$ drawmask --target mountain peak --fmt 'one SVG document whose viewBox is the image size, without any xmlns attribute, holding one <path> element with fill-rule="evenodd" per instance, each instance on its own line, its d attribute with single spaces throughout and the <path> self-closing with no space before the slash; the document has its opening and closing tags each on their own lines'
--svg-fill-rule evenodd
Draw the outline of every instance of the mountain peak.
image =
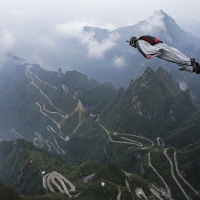
<svg viewBox="0 0 200 200">
<path fill-rule="evenodd" d="M 166 15 L 162 10 L 156 10 L 149 18 L 139 23 L 140 27 L 139 26 L 140 31 L 144 33 L 145 34 L 155 34 L 159 33 L 159 32 L 164 30 L 165 32 L 166 28 L 166 27 L 164 19 Z"/>
<path fill-rule="evenodd" d="M 144 72 L 142 77 L 145 78 L 143 77 L 148 78 L 149 78 L 153 76 L 155 76 L 155 74 L 154 70 L 149 67 L 144 71 Z"/>
<path fill-rule="evenodd" d="M 157 9 L 159 10 L 155 10 L 153 14 L 154 15 L 159 15 L 157 14 L 164 15 L 168 15 L 161 9 Z"/>
<path fill-rule="evenodd" d="M 171 46 L 175 46 L 177 48 L 181 49 L 182 47 L 183 46 L 188 44 L 188 42 L 191 43 L 191 39 L 189 42 L 185 31 L 181 29 L 174 19 L 163 11 L 164 10 L 158 9 L 160 10 L 155 10 L 151 16 L 145 20 L 139 23 L 137 29 L 139 29 L 139 35 L 143 34 L 147 35 L 146 34 L 152 35 L 159 38 L 165 43 Z"/>
</svg>

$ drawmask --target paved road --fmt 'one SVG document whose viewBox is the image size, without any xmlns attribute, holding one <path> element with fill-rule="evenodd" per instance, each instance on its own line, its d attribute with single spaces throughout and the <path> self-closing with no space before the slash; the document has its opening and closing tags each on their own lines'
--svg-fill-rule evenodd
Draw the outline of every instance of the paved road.
<svg viewBox="0 0 200 200">
<path fill-rule="evenodd" d="M 127 179 L 127 176 L 126 179 L 125 183 L 127 188 L 129 192 L 131 192 L 129 183 Z"/>
<path fill-rule="evenodd" d="M 174 174 L 173 165 L 173 164 L 170 158 L 167 154 L 167 152 L 168 148 L 167 147 L 164 151 L 164 154 L 169 162 L 171 166 L 171 173 L 173 178 L 181 190 L 185 196 L 187 200 L 191 200 L 182 187 L 176 178 Z"/>
<path fill-rule="evenodd" d="M 158 146 L 164 146 L 164 142 L 162 138 L 161 137 L 157 137 Z M 160 143 L 160 139 L 161 141 L 163 143 Z"/>
<path fill-rule="evenodd" d="M 163 200 L 160 196 L 160 195 L 155 189 L 151 188 L 150 187 L 150 191 L 154 194 L 154 197 L 155 195 L 158 199 Z"/>
<path fill-rule="evenodd" d="M 33 74 L 27 69 L 26 68 L 25 73 L 31 80 L 31 84 L 35 86 L 35 87 L 39 89 L 40 93 L 47 98 L 50 104 L 51 106 L 52 104 L 52 103 L 49 97 L 45 94 L 43 92 L 35 83 L 34 85 L 34 78 L 33 78 L 29 75 Z"/>
<path fill-rule="evenodd" d="M 59 133 L 58 133 L 50 126 L 47 127 L 47 128 L 51 133 L 55 133 L 56 134 L 62 139 L 66 141 L 70 140 L 69 139 L 69 137 L 64 135 L 61 131 L 60 123 L 58 123 L 48 115 L 46 113 L 54 114 L 59 115 L 64 119 L 67 119 L 68 117 L 68 115 L 61 110 L 54 106 L 53 105 L 51 99 L 42 91 L 40 87 L 39 87 L 34 83 L 34 79 L 35 77 L 37 79 L 44 84 L 49 86 L 54 89 L 58 89 L 57 88 L 48 83 L 46 83 L 40 79 L 39 80 L 38 76 L 33 73 L 29 71 L 28 66 L 25 71 L 25 73 L 31 80 L 31 84 L 35 86 L 35 87 L 39 89 L 40 93 L 47 98 L 51 106 L 60 112 L 54 112 L 50 111 L 45 108 L 45 106 L 44 102 L 42 107 L 39 103 L 40 102 L 36 102 L 36 105 L 39 106 L 40 110 L 41 113 L 45 116 L 49 118 L 52 122 L 56 124 L 59 130 Z M 78 102 L 77 107 L 80 108 L 76 111 L 80 111 L 79 110 L 83 112 L 83 106 L 80 100 L 79 99 L 75 99 L 79 101 Z M 78 128 L 79 128 L 83 121 L 83 120 L 79 122 L 79 123 L 75 129 L 72 133 L 76 132 Z M 66 86 L 65 88 L 63 84 L 62 86 L 63 90 L 67 92 L 66 90 Z M 59 150 L 60 148 L 56 140 L 56 144 L 58 148 Z M 36 137 L 35 142 L 39 140 Z M 64 152 L 63 150 L 60 151 Z M 33 79 L 33 75 L 34 77 Z"/>
<path fill-rule="evenodd" d="M 191 189 L 199 196 L 200 196 L 198 192 L 184 179 L 181 175 L 179 171 L 177 161 L 177 156 L 176 158 L 177 155 L 175 150 L 174 155 L 174 159 L 175 163 L 176 171 L 179 176 Z"/>
<path fill-rule="evenodd" d="M 144 192 L 141 188 L 139 188 L 139 187 L 135 189 L 136 194 L 140 199 L 142 195 L 143 198 L 144 197 L 145 200 L 147 200 L 147 198 Z"/>
<path fill-rule="evenodd" d="M 99 115 L 97 114 L 95 115 L 91 113 L 90 116 L 93 117 L 97 117 L 97 120 L 95 121 L 99 121 Z"/>
<path fill-rule="evenodd" d="M 55 147 L 54 148 L 57 152 L 58 153 L 60 154 L 61 152 L 64 153 L 65 153 L 62 149 L 58 148 L 62 151 L 60 152 L 50 140 L 45 140 L 41 135 L 39 132 L 35 132 L 35 135 L 38 136 L 34 138 L 34 146 L 39 147 L 37 148 L 42 148 L 45 143 L 48 147 L 48 151 L 51 151 L 51 146 Z M 50 142 L 50 146 L 49 144 Z M 56 142 L 57 144 L 57 141 Z M 57 145 L 58 147 L 58 144 Z"/>
<path fill-rule="evenodd" d="M 55 187 L 62 193 L 66 193 L 70 198 L 72 197 L 69 193 L 69 191 L 75 191 L 75 186 L 62 175 L 58 173 L 55 171 L 52 172 L 47 174 L 43 176 L 43 187 L 47 190 L 48 187 L 54 194 L 55 192 L 55 191 L 52 185 L 53 183 L 54 187 Z M 69 189 L 67 188 L 65 184 L 66 182 L 67 184 L 67 186 L 71 188 Z M 56 179 L 57 181 L 54 180 Z"/>
<path fill-rule="evenodd" d="M 15 129 L 13 129 L 11 130 L 15 137 L 18 138 L 25 138 L 23 136 L 18 133 L 17 133 Z"/>
<path fill-rule="evenodd" d="M 114 143 L 124 144 L 128 144 L 135 145 L 141 147 L 142 147 L 144 148 L 141 149 L 145 149 L 150 148 L 154 146 L 154 142 L 151 140 L 143 137 L 137 136 L 139 135 L 130 134 L 126 134 L 115 132 L 114 135 L 118 135 L 124 140 L 130 141 L 128 142 L 120 141 L 116 141 L 111 138 L 113 137 L 111 137 L 109 132 L 103 125 L 99 123 L 99 124 L 105 131 L 108 135 L 109 140 Z M 124 137 L 122 136 L 136 137 L 141 139 L 146 140 L 152 143 L 152 145 L 148 147 L 144 147 L 143 146 L 144 145 L 140 142 Z M 95 121 L 99 122 L 99 115 L 97 114 L 95 115 L 91 113 L 90 116 L 93 117 L 97 117 L 97 120 Z"/>
<path fill-rule="evenodd" d="M 108 135 L 109 140 L 114 143 L 124 144 L 128 144 L 140 146 L 140 147 L 144 145 L 143 144 L 129 139 L 126 139 L 130 141 L 131 142 L 126 142 L 116 141 L 111 138 L 110 135 L 109 131 L 102 125 L 99 123 L 99 124 L 105 131 Z"/>
<path fill-rule="evenodd" d="M 121 190 L 122 189 L 118 188 L 119 192 L 117 196 L 117 200 L 120 200 L 121 198 Z"/>
<path fill-rule="evenodd" d="M 43 103 L 43 110 L 44 110 L 49 113 L 52 114 L 56 114 L 61 116 L 61 117 L 66 119 L 67 117 L 68 119 L 68 115 L 61 110 L 55 107 L 52 108 L 54 108 L 60 112 L 61 113 L 55 112 L 50 111 L 45 108 L 45 103 Z M 64 114 L 61 114 L 62 113 Z"/>
<path fill-rule="evenodd" d="M 27 70 L 30 74 L 31 75 L 35 76 L 36 80 L 37 79 L 44 84 L 50 86 L 52 88 L 57 90 L 58 89 L 54 86 L 51 86 L 51 84 L 45 82 L 40 79 L 39 79 L 37 75 L 29 71 L 28 68 L 32 67 L 31 66 L 30 64 L 27 68 Z"/>
<path fill-rule="evenodd" d="M 126 134 L 115 132 L 114 135 L 122 135 L 127 136 L 136 137 L 141 139 L 146 140 L 152 143 L 152 145 L 146 148 L 150 148 L 154 146 L 154 142 L 151 140 L 147 138 L 142 137 L 137 135 L 131 134 Z"/>
<path fill-rule="evenodd" d="M 92 176 L 93 178 L 95 174 L 90 174 L 92 175 L 87 176 L 83 179 L 83 183 L 89 182 L 87 181 L 92 178 Z"/>
<path fill-rule="evenodd" d="M 44 108 L 44 110 L 46 110 L 48 112 L 60 115 L 61 116 L 64 118 L 67 118 L 68 115 L 61 110 L 54 106 L 53 105 L 49 97 L 44 93 L 43 92 L 40 87 L 37 86 L 34 82 L 34 78 L 33 78 L 29 75 L 35 75 L 33 76 L 37 77 L 36 75 L 28 70 L 28 67 L 25 71 L 25 73 L 31 80 L 31 84 L 35 86 L 35 87 L 39 89 L 40 93 L 47 98 L 51 106 L 57 110 L 58 111 L 62 113 L 64 114 L 62 114 L 55 112 L 51 112 L 47 110 Z M 51 86 L 51 88 L 57 89 L 57 88 L 52 86 L 48 83 L 46 83 L 42 81 L 39 79 L 41 82 L 47 85 Z"/>
<path fill-rule="evenodd" d="M 149 164 L 148 162 L 149 165 L 154 171 L 162 181 L 164 183 L 167 193 L 167 197 L 170 199 L 172 199 L 171 194 L 170 188 L 169 187 L 162 177 L 152 165 L 151 162 L 150 153 L 152 152 L 149 152 L 148 155 L 148 160 Z"/>
</svg>

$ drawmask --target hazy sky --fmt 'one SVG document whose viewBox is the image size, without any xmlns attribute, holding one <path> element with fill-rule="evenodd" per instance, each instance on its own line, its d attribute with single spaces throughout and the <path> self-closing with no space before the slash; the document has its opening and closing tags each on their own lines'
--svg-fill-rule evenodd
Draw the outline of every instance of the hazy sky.
<svg viewBox="0 0 200 200">
<path fill-rule="evenodd" d="M 0 21 L 1 28 L 11 28 L 21 24 L 30 23 L 34 21 L 40 23 L 40 20 L 43 20 L 49 23 L 53 22 L 58 23 L 65 23 L 65 22 L 78 20 L 79 21 L 84 21 L 93 20 L 98 25 L 109 25 L 112 27 L 118 27 L 125 26 L 129 24 L 137 23 L 141 20 L 143 20 L 150 16 L 155 10 L 161 9 L 176 20 L 178 24 L 182 25 L 186 23 L 200 21 L 199 9 L 200 7 L 200 0 L 150 0 L 152 1 L 146 0 L 5 0 L 7 1 L 1 0 L 0 13 L 1 11 L 1 23 Z"/>
<path fill-rule="evenodd" d="M 76 26 L 76 30 L 75 34 L 81 34 L 81 28 L 86 25 L 95 26 L 112 30 L 119 27 L 136 24 L 140 21 L 146 19 L 152 15 L 155 10 L 161 9 L 175 20 L 183 29 L 187 31 L 188 24 L 200 22 L 200 0 L 129 0 L 1 0 L 0 13 L 0 63 L 2 59 L 2 55 L 7 51 L 10 51 L 19 56 L 30 59 L 40 61 L 40 65 L 42 59 L 37 50 L 40 46 L 48 48 L 53 48 L 55 44 L 55 38 L 61 34 L 61 30 L 69 29 L 69 25 Z M 112 47 L 113 41 L 108 44 Z M 70 35 L 74 34 L 72 29 Z M 116 57 L 116 62 L 118 61 Z"/>
</svg>

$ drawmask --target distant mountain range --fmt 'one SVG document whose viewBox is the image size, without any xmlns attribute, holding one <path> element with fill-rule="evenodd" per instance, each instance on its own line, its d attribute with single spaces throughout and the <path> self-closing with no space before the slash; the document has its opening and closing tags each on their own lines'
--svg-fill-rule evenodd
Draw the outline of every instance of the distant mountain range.
<svg viewBox="0 0 200 200">
<path fill-rule="evenodd" d="M 66 52 L 65 62 L 79 71 L 85 73 L 90 77 L 94 78 L 101 82 L 110 81 L 118 88 L 122 86 L 127 87 L 130 79 L 135 79 L 142 75 L 147 66 L 156 69 L 160 66 L 164 67 L 173 74 L 176 78 L 181 80 L 185 77 L 191 76 L 191 75 L 179 72 L 176 65 L 162 61 L 156 58 L 150 61 L 143 58 L 137 50 L 130 47 L 126 42 L 131 36 L 152 35 L 157 37 L 167 44 L 177 48 L 190 57 L 196 57 L 197 60 L 200 60 L 200 38 L 193 35 L 182 30 L 172 17 L 169 16 L 161 10 L 155 11 L 151 17 L 132 26 L 119 28 L 111 32 L 107 30 L 93 27 L 85 27 L 80 35 L 71 36 L 67 31 L 62 34 L 65 39 L 60 38 L 62 41 L 62 47 L 65 45 Z M 190 83 L 186 80 L 188 84 Z"/>
<path fill-rule="evenodd" d="M 200 39 L 192 34 L 185 31 L 178 25 L 174 19 L 162 10 L 157 10 L 149 18 L 134 25 L 118 28 L 112 31 L 96 27 L 84 26 L 80 24 L 73 23 L 69 23 L 53 26 L 51 30 L 45 30 L 44 24 L 41 23 L 42 32 L 34 33 L 33 24 L 26 24 L 30 37 L 35 37 L 38 39 L 32 41 L 29 37 L 21 38 L 19 42 L 14 46 L 13 52 L 19 57 L 25 58 L 27 62 L 40 64 L 45 69 L 57 71 L 58 68 L 62 68 L 63 72 L 74 70 L 84 73 L 102 83 L 105 82 L 110 82 L 117 88 L 123 87 L 127 88 L 131 79 L 135 80 L 137 78 L 141 76 L 146 68 L 150 67 L 155 70 L 161 66 L 171 73 L 172 73 L 175 79 L 191 89 L 196 98 L 200 92 L 196 85 L 200 84 L 199 79 L 197 75 L 178 71 L 177 66 L 174 64 L 165 62 L 155 58 L 151 60 L 144 59 L 144 57 L 135 49 L 129 46 L 126 40 L 135 35 L 137 37 L 148 34 L 158 37 L 169 45 L 177 48 L 190 57 L 195 57 L 200 63 Z M 134 15 L 131 21 L 134 21 Z M 19 34 L 15 37 L 21 37 Z"/>
<path fill-rule="evenodd" d="M 151 35 L 158 37 L 164 42 L 169 45 L 177 48 L 189 57 L 195 57 L 200 63 L 200 39 L 191 33 L 187 33 L 178 25 L 174 19 L 161 10 L 157 10 L 149 18 L 134 25 L 125 27 L 122 27 L 112 31 L 95 27 L 85 27 L 77 32 L 76 27 L 68 27 L 68 25 L 58 26 L 57 30 L 61 35 L 55 39 L 56 47 L 47 49 L 40 48 L 42 52 L 45 52 L 44 58 L 40 58 L 45 61 L 47 56 L 53 69 L 61 67 L 64 72 L 70 70 L 74 69 L 82 73 L 84 73 L 102 83 L 105 82 L 110 82 L 117 88 L 123 87 L 127 88 L 131 79 L 135 80 L 137 78 L 141 76 L 146 68 L 150 67 L 155 70 L 161 66 L 171 73 L 172 73 L 175 79 L 187 88 L 189 87 L 194 97 L 198 97 L 200 92 L 198 85 L 200 84 L 199 75 L 184 72 L 180 72 L 177 68 L 176 64 L 166 62 L 156 58 L 149 60 L 145 59 L 137 50 L 129 46 L 126 40 L 132 36 Z"/>
</svg>

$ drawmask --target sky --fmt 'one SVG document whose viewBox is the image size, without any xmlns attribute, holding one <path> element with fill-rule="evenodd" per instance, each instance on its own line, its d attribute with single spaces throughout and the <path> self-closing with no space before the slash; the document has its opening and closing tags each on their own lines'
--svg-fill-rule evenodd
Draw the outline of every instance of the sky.
<svg viewBox="0 0 200 200">
<path fill-rule="evenodd" d="M 1 5 L 0 9 L 1 15 L 1 20 L 0 25 L 6 28 L 10 28 L 18 26 L 23 24 L 44 21 L 47 23 L 51 24 L 51 20 L 54 23 L 63 23 L 77 21 L 84 21 L 93 20 L 97 25 L 114 27 L 118 27 L 125 26 L 131 24 L 137 23 L 141 20 L 143 20 L 150 16 L 155 10 L 161 9 L 176 20 L 178 24 L 182 25 L 186 23 L 195 22 L 200 22 L 200 17 L 199 13 L 200 1 L 198 0 L 150 0 L 152 1 L 144 0 L 82 0 L 7 0 L 5 1 L 1 0 Z"/>
<path fill-rule="evenodd" d="M 161 9 L 175 20 L 184 30 L 188 31 L 190 24 L 200 23 L 200 16 L 199 12 L 200 4 L 199 0 L 134 0 L 54 0 L 1 0 L 0 13 L 1 13 L 0 28 L 0 64 L 4 63 L 3 56 L 6 52 L 12 52 L 18 56 L 23 57 L 29 60 L 34 61 L 34 60 L 42 64 L 42 59 L 37 48 L 45 48 L 47 49 L 54 48 L 55 44 L 55 38 L 60 37 L 66 37 L 64 33 L 68 32 L 68 37 L 78 37 L 82 32 L 82 27 L 88 25 L 113 30 L 117 28 L 136 24 L 150 17 L 155 10 Z M 113 62 L 123 65 L 125 63 L 120 63 L 122 59 L 119 60 L 116 56 Z M 108 40 L 105 46 L 113 46 L 113 40 Z M 98 43 L 94 40 L 90 44 L 99 48 Z M 47 67 L 51 68 L 49 63 L 43 63 Z M 84 44 L 88 44 L 88 41 L 80 40 Z M 83 38 L 91 39 L 92 35 Z M 104 45 L 102 45 L 101 47 L 103 52 Z M 93 52 L 91 52 L 92 57 Z"/>
</svg>

